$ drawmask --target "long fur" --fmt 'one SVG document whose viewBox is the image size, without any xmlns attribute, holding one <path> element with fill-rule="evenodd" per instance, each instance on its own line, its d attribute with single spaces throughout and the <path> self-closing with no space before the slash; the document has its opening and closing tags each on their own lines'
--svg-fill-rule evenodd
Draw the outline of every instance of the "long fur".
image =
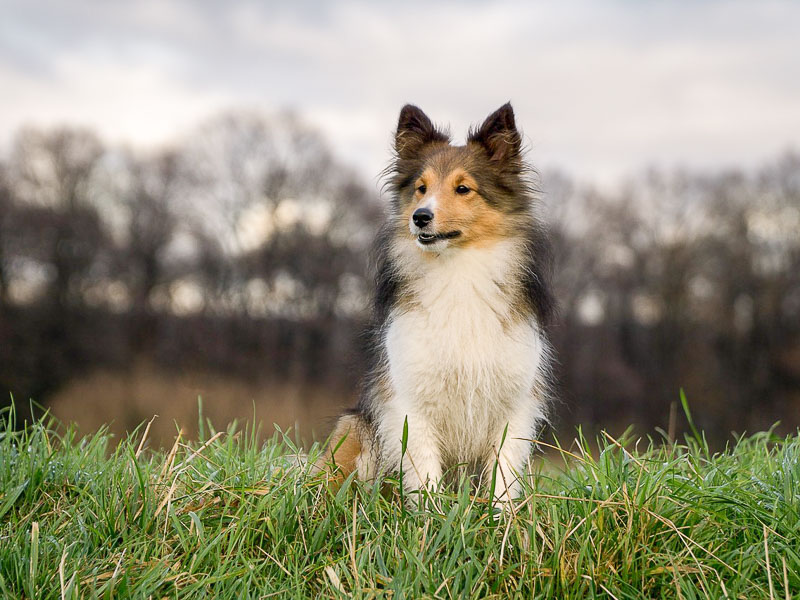
<svg viewBox="0 0 800 600">
<path fill-rule="evenodd" d="M 354 470 L 362 479 L 403 468 L 405 485 L 410 491 L 436 486 L 450 468 L 465 464 L 473 473 L 486 474 L 497 465 L 496 500 L 509 501 L 519 490 L 518 476 L 525 470 L 532 439 L 547 416 L 552 356 L 546 333 L 555 307 L 549 286 L 551 263 L 548 241 L 535 213 L 534 191 L 521 150 L 521 140 L 510 104 L 506 104 L 470 133 L 465 146 L 452 146 L 446 133 L 436 128 L 421 110 L 408 104 L 401 112 L 395 139 L 395 156 L 386 173 L 391 202 L 389 214 L 376 239 L 373 321 L 369 331 L 371 360 L 357 407 L 340 418 L 321 463 L 340 480 Z M 458 231 L 453 238 L 424 244 L 411 214 L 421 206 L 433 210 L 432 232 Z M 407 422 L 408 442 L 405 454 L 401 452 L 401 439 Z"/>
</svg>

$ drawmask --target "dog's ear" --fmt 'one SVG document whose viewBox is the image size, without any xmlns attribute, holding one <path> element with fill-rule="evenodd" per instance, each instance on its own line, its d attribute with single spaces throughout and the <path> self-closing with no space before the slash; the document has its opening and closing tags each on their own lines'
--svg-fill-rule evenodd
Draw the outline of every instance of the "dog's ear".
<svg viewBox="0 0 800 600">
<path fill-rule="evenodd" d="M 521 153 L 521 136 L 516 127 L 513 109 L 510 103 L 506 103 L 490 115 L 486 119 L 477 130 L 470 131 L 467 142 L 474 142 L 482 145 L 493 162 L 518 164 Z"/>
<path fill-rule="evenodd" d="M 449 142 L 447 135 L 437 129 L 426 114 L 416 106 L 407 103 L 401 110 L 395 137 L 395 150 L 399 159 L 412 158 L 417 155 L 420 149 L 425 145 L 432 142 Z"/>
</svg>

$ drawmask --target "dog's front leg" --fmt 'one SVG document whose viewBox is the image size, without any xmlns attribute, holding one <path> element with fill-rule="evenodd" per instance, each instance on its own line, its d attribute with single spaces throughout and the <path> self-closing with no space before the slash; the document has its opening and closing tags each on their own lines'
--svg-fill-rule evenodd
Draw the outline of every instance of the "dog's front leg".
<svg viewBox="0 0 800 600">
<path fill-rule="evenodd" d="M 442 470 L 440 454 L 434 435 L 428 426 L 417 423 L 413 430 L 409 424 L 408 442 L 402 463 L 403 469 L 403 486 L 409 492 L 420 492 L 424 489 L 434 491 L 438 488 L 442 475 Z M 416 503 L 418 498 L 413 493 L 410 497 L 411 502 Z"/>
<path fill-rule="evenodd" d="M 504 436 L 500 436 L 493 448 L 494 454 L 490 463 L 495 467 L 494 503 L 496 507 L 507 508 L 510 502 L 519 496 L 522 486 L 521 480 L 525 475 L 531 448 L 530 433 L 526 430 L 509 427 Z"/>
<path fill-rule="evenodd" d="M 419 414 L 407 415 L 397 413 L 391 421 L 391 426 L 382 432 L 384 439 L 384 446 L 390 455 L 390 462 L 402 469 L 403 485 L 406 491 L 410 492 L 409 501 L 416 506 L 418 502 L 418 493 L 424 489 L 430 491 L 437 489 L 442 476 L 441 455 L 434 431 L 425 417 Z M 407 423 L 407 437 L 403 434 Z M 403 438 L 407 439 L 404 446 Z"/>
</svg>

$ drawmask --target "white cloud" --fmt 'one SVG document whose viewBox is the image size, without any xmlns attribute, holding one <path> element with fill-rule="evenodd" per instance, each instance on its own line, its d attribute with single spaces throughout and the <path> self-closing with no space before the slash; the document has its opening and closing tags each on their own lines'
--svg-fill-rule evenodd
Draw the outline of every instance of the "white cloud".
<svg viewBox="0 0 800 600">
<path fill-rule="evenodd" d="M 17 42 L 0 46 L 0 72 L 5 88 L 0 101 L 0 131 L 9 132 L 23 122 L 81 121 L 99 128 L 107 137 L 158 144 L 223 105 L 246 105 L 271 110 L 290 105 L 320 127 L 339 153 L 356 164 L 368 177 L 374 177 L 387 159 L 391 131 L 401 104 L 413 100 L 435 119 L 452 123 L 454 136 L 462 139 L 467 127 L 510 98 L 531 144 L 533 160 L 542 167 L 561 166 L 584 178 L 609 181 L 649 163 L 712 166 L 756 163 L 788 146 L 800 144 L 800 43 L 796 25 L 800 20 L 800 2 L 560 2 L 526 3 L 507 0 L 491 4 L 338 2 L 322 6 L 297 4 L 293 10 L 277 9 L 270 3 L 230 2 L 223 7 L 184 3 L 129 5 L 122 11 L 93 17 L 87 8 L 70 25 L 83 28 L 78 40 L 60 41 L 44 52 L 48 20 L 21 9 L 10 12 Z M 19 66 L 27 52 L 49 67 L 25 73 Z"/>
<path fill-rule="evenodd" d="M 198 120 L 236 102 L 235 97 L 222 93 L 207 92 L 197 93 L 168 79 L 157 69 L 142 64 L 122 70 L 113 65 L 100 62 L 88 62 L 69 57 L 62 57 L 53 64 L 54 78 L 41 79 L 23 76 L 0 65 L 0 76 L 5 86 L 0 128 L 9 133 L 22 124 L 49 126 L 67 122 L 95 128 L 107 139 L 117 142 L 129 142 L 135 145 L 151 145 L 170 141 L 179 133 L 196 124 Z"/>
</svg>

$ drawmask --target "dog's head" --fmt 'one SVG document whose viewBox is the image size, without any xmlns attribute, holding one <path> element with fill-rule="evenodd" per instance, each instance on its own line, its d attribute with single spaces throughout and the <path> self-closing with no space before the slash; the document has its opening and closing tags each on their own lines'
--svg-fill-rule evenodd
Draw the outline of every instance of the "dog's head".
<svg viewBox="0 0 800 600">
<path fill-rule="evenodd" d="M 521 137 L 516 127 L 513 110 L 510 104 L 505 104 L 492 114 L 478 127 L 471 130 L 465 146 L 452 146 L 448 134 L 435 127 L 426 114 L 416 106 L 406 104 L 401 111 L 395 138 L 395 159 L 389 169 L 394 206 L 393 214 L 398 235 L 405 236 L 424 251 L 438 253 L 447 249 L 480 245 L 506 238 L 513 233 L 516 219 L 528 214 L 530 203 L 521 148 Z"/>
</svg>

